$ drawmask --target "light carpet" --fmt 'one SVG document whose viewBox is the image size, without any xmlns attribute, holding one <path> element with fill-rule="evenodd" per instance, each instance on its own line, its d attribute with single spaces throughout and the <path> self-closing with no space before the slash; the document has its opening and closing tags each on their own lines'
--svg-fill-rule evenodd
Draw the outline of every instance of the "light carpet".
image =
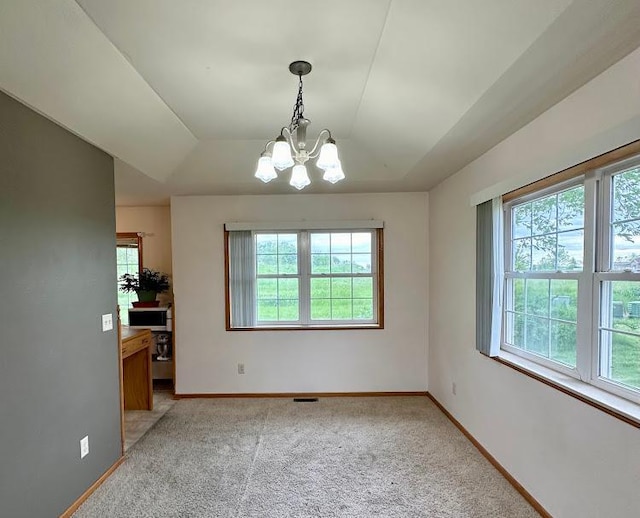
<svg viewBox="0 0 640 518">
<path fill-rule="evenodd" d="M 289 399 L 214 399 L 180 400 L 165 415 L 127 454 L 127 460 L 75 513 L 74 517 L 253 517 L 257 518 L 402 517 L 537 517 L 535 511 L 426 397 L 380 397 L 376 398 L 322 398 L 317 403 L 296 403 Z"/>
</svg>

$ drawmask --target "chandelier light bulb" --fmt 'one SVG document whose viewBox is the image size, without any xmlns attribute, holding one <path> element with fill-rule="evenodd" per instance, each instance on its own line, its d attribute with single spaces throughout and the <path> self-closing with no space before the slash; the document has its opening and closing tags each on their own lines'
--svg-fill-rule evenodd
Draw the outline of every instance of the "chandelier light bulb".
<svg viewBox="0 0 640 518">
<path fill-rule="evenodd" d="M 322 145 L 319 157 L 316 163 L 317 167 L 324 170 L 337 167 L 339 163 L 337 147 L 334 140 L 330 138 Z"/>
<path fill-rule="evenodd" d="M 255 177 L 266 183 L 278 177 L 273 165 L 271 157 L 267 156 L 261 156 L 258 161 L 257 169 L 255 175 Z"/>
<path fill-rule="evenodd" d="M 326 170 L 323 176 L 323 179 L 333 184 L 334 184 L 341 180 L 345 178 L 345 174 L 344 173 L 340 161 L 338 160 L 337 166 L 326 169 Z"/>
<path fill-rule="evenodd" d="M 308 176 L 306 167 L 303 165 L 297 164 L 299 165 L 294 166 L 291 174 L 290 185 L 301 191 L 305 187 L 310 184 L 310 180 Z"/>
<path fill-rule="evenodd" d="M 294 161 L 292 157 L 290 145 L 283 136 L 279 136 L 274 143 L 272 155 L 272 163 L 275 168 L 281 171 L 294 165 Z"/>
</svg>

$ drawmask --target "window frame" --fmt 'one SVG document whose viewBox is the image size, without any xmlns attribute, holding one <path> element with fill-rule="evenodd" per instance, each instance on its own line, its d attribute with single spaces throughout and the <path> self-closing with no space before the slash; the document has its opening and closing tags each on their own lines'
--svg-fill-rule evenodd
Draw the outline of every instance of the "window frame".
<svg viewBox="0 0 640 518">
<path fill-rule="evenodd" d="M 225 318 L 227 331 L 272 331 L 303 330 L 349 330 L 384 329 L 384 255 L 383 228 L 350 228 L 345 227 L 333 228 L 277 229 L 271 230 L 264 228 L 252 231 L 252 235 L 261 234 L 298 234 L 298 274 L 258 276 L 256 268 L 256 282 L 259 277 L 287 278 L 296 276 L 299 280 L 299 320 L 282 322 L 270 321 L 258 321 L 256 308 L 256 325 L 248 327 L 232 327 L 230 311 L 231 297 L 229 285 L 229 230 L 224 230 L 225 252 Z M 311 321 L 310 314 L 311 307 L 310 288 L 311 279 L 319 277 L 332 278 L 339 277 L 356 278 L 355 274 L 311 274 L 310 234 L 315 233 L 356 233 L 365 232 L 372 234 L 372 247 L 371 251 L 372 269 L 371 276 L 373 284 L 373 319 L 369 321 L 357 320 L 333 320 Z M 257 291 L 255 299 L 257 305 Z"/>
<path fill-rule="evenodd" d="M 589 178 L 585 174 L 543 188 L 537 191 L 530 192 L 523 196 L 511 200 L 503 205 L 504 223 L 504 286 L 502 318 L 501 349 L 577 379 L 584 377 L 584 373 L 589 372 L 590 366 L 580 364 L 585 352 L 580 354 L 578 349 L 585 346 L 585 342 L 579 339 L 587 332 L 580 324 L 585 321 L 580 314 L 590 310 L 582 300 L 581 294 L 585 291 L 583 285 L 588 284 L 587 273 L 592 260 L 592 255 L 588 244 L 589 238 L 586 226 L 592 214 L 588 214 L 587 203 L 593 176 Z M 519 272 L 512 268 L 513 263 L 512 212 L 513 208 L 523 204 L 571 189 L 583 184 L 585 192 L 584 232 L 583 249 L 583 266 L 582 271 L 563 272 L 559 271 L 539 271 Z M 511 345 L 506 342 L 507 330 L 509 324 L 507 316 L 512 306 L 510 286 L 514 279 L 569 280 L 575 280 L 578 284 L 577 290 L 576 345 L 576 366 L 572 367 Z M 546 320 L 552 320 L 550 316 Z"/>
<path fill-rule="evenodd" d="M 118 243 L 119 240 L 137 240 L 138 269 L 138 272 L 142 271 L 143 267 L 143 244 L 142 233 L 134 232 L 116 232 L 116 256 L 118 248 L 131 248 L 131 247 Z M 123 325 L 128 325 L 128 316 L 127 312 L 130 306 L 122 308 L 118 302 L 118 315 Z M 116 293 L 120 293 L 119 276 L 116 277 L 116 287 L 117 285 Z M 128 299 L 131 303 L 131 298 L 135 296 L 133 294 L 129 294 Z M 116 259 L 116 265 L 118 265 L 117 258 Z"/>
<path fill-rule="evenodd" d="M 611 215 L 613 176 L 640 166 L 639 141 L 609 153 L 612 159 L 602 164 L 602 156 L 592 160 L 594 165 L 591 169 L 582 164 L 503 196 L 504 236 L 504 281 L 503 306 L 500 317 L 502 321 L 501 350 L 515 355 L 554 371 L 571 377 L 637 404 L 640 400 L 640 388 L 634 389 L 600 375 L 602 366 L 603 345 L 601 335 L 603 324 L 603 309 L 606 305 L 605 281 L 629 281 L 640 282 L 640 272 L 614 271 L 610 269 L 612 245 Z M 512 269 L 513 251 L 512 224 L 512 211 L 513 207 L 563 191 L 581 184 L 585 187 L 583 268 L 581 272 L 517 272 Z M 506 342 L 509 312 L 512 305 L 510 284 L 517 278 L 535 278 L 550 279 L 575 278 L 578 282 L 577 297 L 576 364 L 574 368 L 513 346 Z M 626 149 L 632 151 L 625 156 L 619 156 Z"/>
</svg>

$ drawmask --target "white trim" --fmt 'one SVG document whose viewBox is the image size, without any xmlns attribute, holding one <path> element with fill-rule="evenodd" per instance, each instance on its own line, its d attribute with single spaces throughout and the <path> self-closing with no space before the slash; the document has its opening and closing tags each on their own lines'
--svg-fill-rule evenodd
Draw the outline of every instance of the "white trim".
<svg viewBox="0 0 640 518">
<path fill-rule="evenodd" d="M 278 222 L 253 221 L 241 222 L 229 222 L 225 223 L 225 230 L 230 231 L 245 231 L 249 230 L 254 231 L 305 230 L 346 230 L 355 231 L 361 229 L 371 229 L 384 228 L 384 221 L 372 219 L 371 220 L 329 221 L 300 221 Z"/>
</svg>

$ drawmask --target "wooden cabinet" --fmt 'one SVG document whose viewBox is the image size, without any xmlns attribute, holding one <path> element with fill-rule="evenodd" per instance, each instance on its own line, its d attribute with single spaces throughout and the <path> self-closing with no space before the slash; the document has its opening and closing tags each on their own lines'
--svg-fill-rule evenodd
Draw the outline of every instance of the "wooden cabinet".
<svg viewBox="0 0 640 518">
<path fill-rule="evenodd" d="M 132 330 L 123 326 L 121 334 L 122 366 L 124 406 L 124 410 L 153 410 L 152 366 L 152 348 L 153 342 L 151 330 Z"/>
</svg>

